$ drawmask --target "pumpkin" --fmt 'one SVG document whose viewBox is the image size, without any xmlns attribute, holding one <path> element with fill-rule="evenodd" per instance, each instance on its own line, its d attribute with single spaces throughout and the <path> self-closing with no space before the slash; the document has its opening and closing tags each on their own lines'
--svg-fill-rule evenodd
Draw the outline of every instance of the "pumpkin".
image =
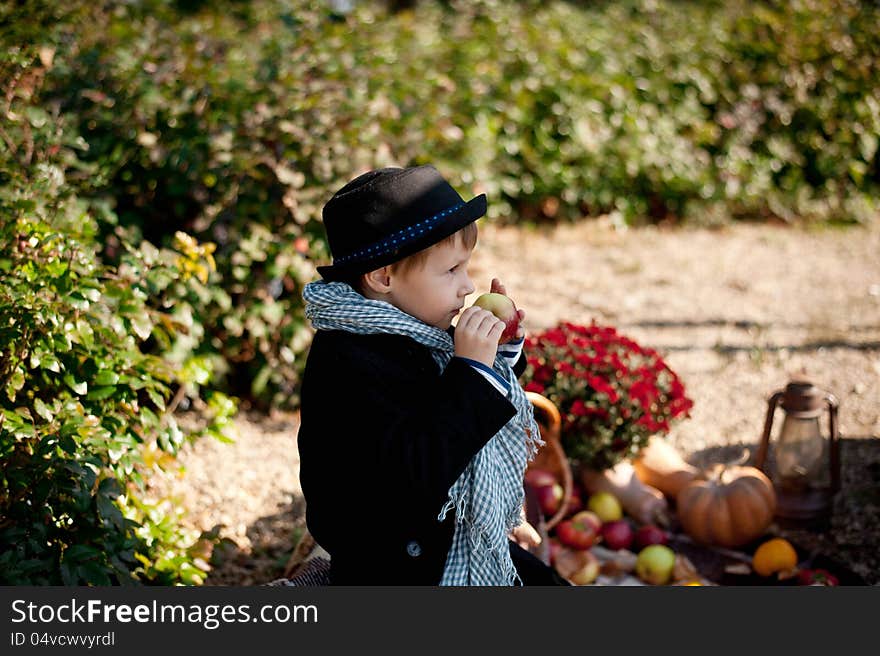
<svg viewBox="0 0 880 656">
<path fill-rule="evenodd" d="M 700 477 L 700 470 L 686 462 L 677 450 L 662 437 L 654 435 L 649 440 L 646 446 L 642 448 L 632 462 L 636 474 L 641 482 L 658 490 L 671 499 L 675 499 L 682 488 Z"/>
<path fill-rule="evenodd" d="M 726 547 L 736 547 L 744 545 L 760 537 L 772 523 L 777 501 L 772 483 L 761 470 L 748 466 L 717 464 L 707 470 L 706 480 L 694 480 L 681 489 L 676 499 L 677 515 L 683 529 L 695 541 L 704 544 Z"/>
</svg>

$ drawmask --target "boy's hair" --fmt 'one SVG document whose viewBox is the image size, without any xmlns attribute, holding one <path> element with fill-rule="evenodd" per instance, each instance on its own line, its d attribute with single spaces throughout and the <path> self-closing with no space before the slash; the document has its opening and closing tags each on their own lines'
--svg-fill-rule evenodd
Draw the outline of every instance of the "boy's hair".
<svg viewBox="0 0 880 656">
<path fill-rule="evenodd" d="M 476 222 L 471 222 L 460 229 L 428 247 L 393 263 L 389 265 L 392 272 L 397 273 L 407 272 L 423 265 L 427 259 L 430 249 L 436 246 L 446 244 L 455 244 L 460 237 L 466 248 L 472 250 L 476 245 L 478 233 Z M 349 279 L 343 280 L 359 292 L 363 294 L 363 278 L 365 274 L 357 274 Z"/>
</svg>

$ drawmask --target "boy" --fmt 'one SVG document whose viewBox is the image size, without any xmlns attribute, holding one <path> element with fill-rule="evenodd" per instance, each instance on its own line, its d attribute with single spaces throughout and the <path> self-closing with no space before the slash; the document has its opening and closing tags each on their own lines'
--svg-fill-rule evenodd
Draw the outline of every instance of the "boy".
<svg viewBox="0 0 880 656">
<path fill-rule="evenodd" d="M 433 166 L 371 170 L 343 186 L 325 206 L 322 214 L 334 263 L 317 268 L 323 279 L 305 287 L 306 313 L 316 329 L 303 376 L 299 435 L 300 473 L 309 532 L 330 555 L 332 585 L 508 585 L 523 582 L 542 584 L 560 583 L 556 573 L 508 537 L 522 538 L 523 472 L 541 441 L 530 404 L 515 377 L 524 369 L 522 328 L 515 342 L 498 346 L 504 324 L 489 312 L 473 306 L 462 311 L 465 297 L 475 290 L 466 270 L 476 239 L 476 220 L 486 213 L 485 194 L 466 203 Z M 492 291 L 505 292 L 498 279 L 492 281 Z"/>
</svg>

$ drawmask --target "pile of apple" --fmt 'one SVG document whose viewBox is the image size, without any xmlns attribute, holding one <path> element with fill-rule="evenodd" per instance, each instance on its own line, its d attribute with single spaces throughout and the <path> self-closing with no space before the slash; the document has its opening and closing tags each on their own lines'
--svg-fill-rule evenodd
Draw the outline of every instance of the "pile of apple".
<svg viewBox="0 0 880 656">
<path fill-rule="evenodd" d="M 645 584 L 660 585 L 671 583 L 676 579 L 677 554 L 668 546 L 669 535 L 662 527 L 650 523 L 640 524 L 624 514 L 621 503 L 612 492 L 597 491 L 587 496 L 582 489 L 576 486 L 569 500 L 563 499 L 563 489 L 553 473 L 531 467 L 526 474 L 526 481 L 534 488 L 542 514 L 547 518 L 555 515 L 563 502 L 567 504 L 563 517 L 551 530 L 549 548 L 550 564 L 564 577 L 576 585 L 586 585 L 594 583 L 601 573 L 633 573 Z"/>
</svg>

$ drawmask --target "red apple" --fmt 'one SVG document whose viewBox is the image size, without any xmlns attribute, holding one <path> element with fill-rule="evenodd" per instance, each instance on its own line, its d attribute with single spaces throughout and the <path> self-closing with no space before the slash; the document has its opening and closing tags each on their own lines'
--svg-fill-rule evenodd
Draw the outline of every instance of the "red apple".
<svg viewBox="0 0 880 656">
<path fill-rule="evenodd" d="M 820 569 L 802 569 L 798 571 L 798 582 L 800 585 L 821 586 L 826 586 L 831 587 L 838 586 L 839 582 L 838 578 L 827 570 L 819 568 Z"/>
<path fill-rule="evenodd" d="M 564 496 L 564 490 L 554 473 L 538 467 L 531 467 L 526 470 L 523 481 L 533 489 L 541 511 L 546 516 L 552 516 L 557 512 Z"/>
<path fill-rule="evenodd" d="M 603 541 L 608 548 L 614 550 L 629 549 L 634 540 L 635 532 L 629 521 L 625 519 L 620 519 L 603 523 L 601 530 L 601 534 Z"/>
<path fill-rule="evenodd" d="M 528 467 L 524 476 L 524 481 L 535 488 L 554 484 L 559 482 L 552 472 L 536 467 Z"/>
<path fill-rule="evenodd" d="M 557 525 L 555 530 L 557 538 L 564 545 L 576 549 L 585 550 L 593 546 L 599 537 L 601 528 L 601 521 L 596 514 L 591 511 L 580 511 Z"/>
<path fill-rule="evenodd" d="M 505 323 L 505 327 L 499 340 L 499 343 L 504 343 L 514 339 L 520 323 L 520 319 L 515 304 L 510 298 L 503 294 L 491 292 L 480 295 L 474 302 L 473 305 L 480 307 L 491 312 L 499 319 Z"/>
<path fill-rule="evenodd" d="M 546 517 L 551 517 L 557 512 L 563 500 L 564 490 L 562 486 L 558 483 L 540 486 L 535 488 L 535 495 L 542 513 Z"/>
<path fill-rule="evenodd" d="M 634 537 L 634 544 L 637 550 L 641 550 L 648 546 L 655 544 L 665 545 L 668 541 L 668 536 L 666 532 L 655 524 L 646 524 L 639 527 L 636 531 Z"/>
<path fill-rule="evenodd" d="M 589 550 L 576 550 L 562 546 L 558 551 L 554 567 L 560 575 L 576 585 L 588 585 L 594 582 L 600 573 L 601 564 L 598 558 Z"/>
<path fill-rule="evenodd" d="M 584 509 L 584 503 L 582 494 L 579 488 L 575 487 L 572 490 L 571 496 L 566 500 L 566 514 L 570 516 Z"/>
</svg>

